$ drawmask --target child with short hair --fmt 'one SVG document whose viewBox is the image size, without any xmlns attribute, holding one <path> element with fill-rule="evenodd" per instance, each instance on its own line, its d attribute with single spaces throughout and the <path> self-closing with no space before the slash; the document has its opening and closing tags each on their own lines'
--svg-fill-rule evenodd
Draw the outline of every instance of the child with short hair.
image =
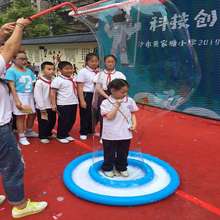
<svg viewBox="0 0 220 220">
<path fill-rule="evenodd" d="M 86 140 L 88 135 L 93 133 L 92 114 L 92 103 L 94 91 L 94 78 L 98 71 L 99 62 L 99 58 L 96 54 L 92 53 L 88 53 L 86 57 L 86 67 L 80 70 L 77 75 L 78 92 L 80 104 L 80 139 L 82 140 Z"/>
<path fill-rule="evenodd" d="M 13 62 L 14 64 L 7 70 L 6 75 L 6 79 L 8 82 L 13 98 L 13 112 L 16 117 L 16 122 L 19 139 L 19 143 L 23 145 L 28 145 L 31 143 L 27 139 L 27 137 L 38 137 L 38 134 L 32 130 L 35 118 L 35 109 L 33 93 L 33 84 L 36 80 L 34 73 L 30 69 L 26 68 L 27 57 L 25 51 L 20 51 L 15 55 Z M 27 113 L 22 110 L 24 106 L 29 107 Z"/>
<path fill-rule="evenodd" d="M 51 88 L 50 88 L 52 80 L 55 74 L 55 67 L 53 63 L 51 62 L 43 62 L 41 65 L 41 74 L 38 79 L 35 85 L 34 92 L 34 96 L 36 104 L 36 108 L 38 121 L 38 125 L 40 142 L 46 144 L 50 142 L 50 140 L 49 140 L 52 136 L 52 131 L 55 125 L 56 121 L 56 111 L 52 111 L 50 92 Z"/>
<path fill-rule="evenodd" d="M 52 108 L 53 110 L 57 110 L 58 114 L 57 140 L 62 143 L 68 143 L 75 140 L 74 138 L 70 136 L 69 132 L 70 132 L 74 124 L 76 119 L 77 107 L 78 103 L 77 88 L 75 76 L 73 74 L 74 70 L 72 64 L 66 61 L 61 61 L 58 65 L 58 69 L 61 74 L 55 78 L 52 82 L 51 87 L 51 94 Z"/>
<path fill-rule="evenodd" d="M 110 96 L 102 102 L 101 107 L 101 114 L 103 117 L 103 129 L 102 136 L 104 151 L 104 162 L 102 166 L 102 169 L 105 175 L 109 177 L 119 174 L 124 177 L 128 177 L 127 165 L 127 160 L 129 149 L 130 144 L 132 137 L 132 133 L 136 128 L 137 123 L 136 122 L 135 112 L 138 111 L 138 107 L 133 99 L 127 96 L 128 92 L 129 86 L 128 82 L 122 79 L 115 79 L 109 83 L 108 88 Z"/>
</svg>

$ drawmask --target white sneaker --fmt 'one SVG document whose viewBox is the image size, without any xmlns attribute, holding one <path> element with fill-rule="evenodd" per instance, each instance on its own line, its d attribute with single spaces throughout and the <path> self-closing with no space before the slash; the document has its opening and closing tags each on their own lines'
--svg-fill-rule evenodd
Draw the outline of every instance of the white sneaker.
<svg viewBox="0 0 220 220">
<path fill-rule="evenodd" d="M 26 137 L 34 137 L 35 138 L 39 136 L 39 134 L 37 132 L 33 131 L 26 131 L 25 134 Z"/>
<path fill-rule="evenodd" d="M 28 201 L 26 207 L 23 209 L 19 209 L 15 207 L 13 207 L 12 212 L 12 217 L 15 218 L 21 218 L 26 216 L 31 215 L 42 212 L 46 207 L 47 207 L 48 203 L 43 201 L 44 202 L 33 202 L 29 200 Z"/>
<path fill-rule="evenodd" d="M 48 139 L 40 139 L 40 142 L 44 144 L 46 144 L 50 143 L 50 140 Z"/>
<path fill-rule="evenodd" d="M 119 171 L 114 168 L 113 171 L 115 176 L 117 177 L 121 176 Z"/>
<path fill-rule="evenodd" d="M 86 140 L 87 138 L 87 136 L 85 135 L 80 135 L 80 139 L 82 140 Z"/>
<path fill-rule="evenodd" d="M 0 205 L 3 204 L 6 199 L 7 198 L 3 195 L 0 195 Z"/>
<path fill-rule="evenodd" d="M 24 146 L 30 145 L 30 143 L 27 139 L 26 137 L 22 137 L 20 138 L 19 139 L 19 143 L 22 145 L 26 145 Z"/>
<path fill-rule="evenodd" d="M 69 136 L 66 138 L 68 141 L 74 141 L 75 139 L 73 137 Z"/>
<path fill-rule="evenodd" d="M 69 140 L 65 139 L 61 139 L 57 138 L 57 140 L 61 143 L 66 144 L 70 142 Z"/>
<path fill-rule="evenodd" d="M 128 177 L 129 175 L 127 170 L 125 171 L 120 171 L 120 175 L 124 177 Z"/>
<path fill-rule="evenodd" d="M 114 172 L 112 171 L 103 171 L 104 175 L 108 177 L 113 178 L 114 176 Z"/>
</svg>

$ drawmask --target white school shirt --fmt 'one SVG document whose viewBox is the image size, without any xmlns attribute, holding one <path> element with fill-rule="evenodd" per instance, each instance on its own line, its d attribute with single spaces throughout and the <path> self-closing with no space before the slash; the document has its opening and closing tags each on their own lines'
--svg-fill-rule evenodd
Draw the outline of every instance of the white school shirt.
<svg viewBox="0 0 220 220">
<path fill-rule="evenodd" d="M 78 72 L 76 81 L 80 83 L 83 83 L 84 84 L 83 88 L 83 92 L 94 92 L 94 78 L 96 75 L 98 71 L 96 71 L 92 69 L 87 66 L 86 67 L 82 69 Z"/>
<path fill-rule="evenodd" d="M 1 79 L 4 79 L 5 75 L 6 68 L 6 64 L 4 59 L 0 54 L 0 126 L 2 126 L 10 122 L 12 118 L 12 107 L 11 98 L 9 95 L 9 90 L 7 84 Z"/>
<path fill-rule="evenodd" d="M 111 120 L 106 120 L 108 119 L 104 116 L 113 110 L 114 106 L 114 103 L 117 101 L 111 96 L 110 95 L 109 99 L 105 99 L 102 103 L 100 107 L 101 109 L 101 114 L 103 117 L 103 122 L 102 139 L 109 140 L 122 140 L 131 139 L 132 137 L 132 133 L 129 129 L 131 122 L 131 113 L 138 111 L 138 107 L 133 99 L 129 97 L 125 97 L 122 102 L 120 108 L 120 113 L 119 110 L 116 114 L 115 118 Z"/>
<path fill-rule="evenodd" d="M 76 86 L 76 80 L 75 76 L 69 78 L 62 75 L 59 75 L 53 80 L 50 87 L 57 90 L 57 105 L 74 105 L 79 103 L 78 100 Z"/>
<path fill-rule="evenodd" d="M 107 90 L 108 85 L 112 80 L 117 79 L 122 79 L 126 80 L 126 76 L 122 73 L 118 71 L 114 70 L 112 72 L 105 70 L 97 74 L 94 78 L 94 83 L 102 84 L 101 85 L 103 90 Z"/>
<path fill-rule="evenodd" d="M 50 89 L 51 83 L 52 81 L 47 79 L 42 76 L 40 76 L 36 82 L 34 90 L 34 97 L 36 104 L 36 108 L 40 110 L 52 109 L 51 108 L 50 93 Z"/>
</svg>

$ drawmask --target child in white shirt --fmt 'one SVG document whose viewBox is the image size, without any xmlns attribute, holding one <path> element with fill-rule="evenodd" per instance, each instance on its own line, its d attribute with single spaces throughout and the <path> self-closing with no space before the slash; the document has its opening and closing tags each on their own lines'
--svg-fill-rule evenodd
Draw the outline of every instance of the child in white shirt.
<svg viewBox="0 0 220 220">
<path fill-rule="evenodd" d="M 97 55 L 93 53 L 89 53 L 86 57 L 86 67 L 80 70 L 77 76 L 78 92 L 80 104 L 80 139 L 82 140 L 86 140 L 88 135 L 93 133 L 92 112 L 92 103 L 94 91 L 94 78 L 97 73 L 98 73 L 99 59 Z"/>
<path fill-rule="evenodd" d="M 98 110 L 97 111 L 98 118 L 100 122 L 100 137 L 102 133 L 102 123 L 103 121 L 100 112 L 100 106 L 103 100 L 107 98 L 108 98 L 109 94 L 107 90 L 109 84 L 112 80 L 117 79 L 122 79 L 126 80 L 126 76 L 122 73 L 116 70 L 115 68 L 117 61 L 116 57 L 113 55 L 108 55 L 104 57 L 105 69 L 99 73 L 94 77 L 94 82 L 96 85 L 96 91 L 95 96 L 99 96 L 98 97 L 94 97 L 94 100 L 97 100 L 97 106 L 94 108 Z"/>
<path fill-rule="evenodd" d="M 134 113 L 139 109 L 133 99 L 127 96 L 128 92 L 129 85 L 126 80 L 120 79 L 114 79 L 108 86 L 109 91 L 111 95 L 101 103 L 101 114 L 103 117 L 103 129 L 102 136 L 104 151 L 104 162 L 102 166 L 102 169 L 105 175 L 112 178 L 116 174 L 114 170 L 122 176 L 126 177 L 129 175 L 127 171 L 127 159 L 129 150 L 130 142 L 132 138 L 132 133 L 136 128 L 136 118 Z"/>
<path fill-rule="evenodd" d="M 34 96 L 36 104 L 36 108 L 38 121 L 39 136 L 41 143 L 42 143 L 46 144 L 50 142 L 49 138 L 52 137 L 52 131 L 55 125 L 56 121 L 56 111 L 52 110 L 50 95 L 51 86 L 52 78 L 54 77 L 55 73 L 55 67 L 53 63 L 51 62 L 45 62 L 41 64 L 41 69 L 42 73 L 39 77 L 35 85 L 34 92 Z"/>
<path fill-rule="evenodd" d="M 52 108 L 53 110 L 57 110 L 58 114 L 57 140 L 62 143 L 68 143 L 71 141 L 75 140 L 74 138 L 70 136 L 69 132 L 70 132 L 74 124 L 76 119 L 77 107 L 78 103 L 77 88 L 76 80 L 74 75 L 73 74 L 74 69 L 73 68 L 72 64 L 66 61 L 63 61 L 58 64 L 58 68 L 61 74 L 55 78 L 52 82 L 51 87 L 51 94 Z"/>
</svg>

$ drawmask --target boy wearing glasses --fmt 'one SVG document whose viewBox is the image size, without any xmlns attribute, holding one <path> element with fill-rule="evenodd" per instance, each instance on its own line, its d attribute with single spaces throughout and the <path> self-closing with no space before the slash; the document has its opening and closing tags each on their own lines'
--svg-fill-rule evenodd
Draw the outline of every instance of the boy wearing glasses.
<svg viewBox="0 0 220 220">
<path fill-rule="evenodd" d="M 32 130 L 34 122 L 35 116 L 35 110 L 33 94 L 33 84 L 36 80 L 35 74 L 28 68 L 26 68 L 27 61 L 27 57 L 24 51 L 19 51 L 14 58 L 12 67 L 9 68 L 6 73 L 6 77 L 5 77 L 8 82 L 13 98 L 13 112 L 16 117 L 16 122 L 19 139 L 19 143 L 23 145 L 28 145 L 30 144 L 26 137 L 38 137 L 38 134 Z M 25 111 L 22 109 L 26 109 Z"/>
</svg>

